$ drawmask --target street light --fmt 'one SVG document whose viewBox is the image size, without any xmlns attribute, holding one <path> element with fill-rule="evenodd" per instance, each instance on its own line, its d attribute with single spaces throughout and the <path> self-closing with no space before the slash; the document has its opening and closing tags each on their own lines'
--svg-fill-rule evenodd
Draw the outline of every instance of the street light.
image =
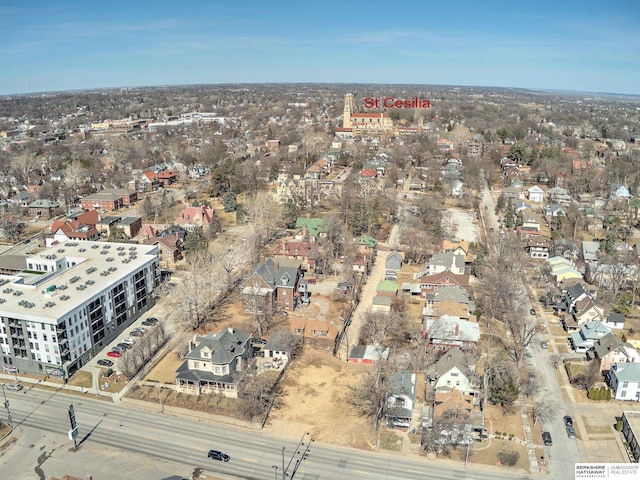
<svg viewBox="0 0 640 480">
<path fill-rule="evenodd" d="M 274 470 L 274 480 L 277 480 L 277 474 L 278 466 L 276 465 L 272 465 L 272 467 Z"/>
<path fill-rule="evenodd" d="M 13 428 L 12 417 L 10 410 L 9 403 L 6 396 L 5 386 L 6 385 L 2 384 L 2 388 L 4 399 L 4 405 L 7 410 L 8 420 L 10 427 Z"/>
</svg>

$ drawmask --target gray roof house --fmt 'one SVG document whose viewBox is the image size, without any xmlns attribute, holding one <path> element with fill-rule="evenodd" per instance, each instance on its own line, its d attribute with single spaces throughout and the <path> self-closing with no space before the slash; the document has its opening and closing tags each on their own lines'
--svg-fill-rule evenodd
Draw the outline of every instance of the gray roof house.
<svg viewBox="0 0 640 480">
<path fill-rule="evenodd" d="M 608 382 L 614 393 L 614 400 L 630 400 L 640 402 L 640 364 L 636 363 L 614 363 L 608 375 Z"/>
<path fill-rule="evenodd" d="M 581 325 L 579 331 L 572 334 L 570 338 L 570 344 L 575 352 L 585 352 L 593 347 L 595 342 L 606 335 L 611 332 L 610 328 L 606 326 L 600 321 L 593 321 Z"/>
<path fill-rule="evenodd" d="M 457 275 L 463 275 L 465 272 L 465 255 L 456 254 L 456 252 L 449 251 L 447 252 L 437 253 L 431 257 L 421 272 L 415 276 L 416 278 L 420 278 L 425 275 L 433 275 L 448 270 Z"/>
<path fill-rule="evenodd" d="M 386 259 L 385 266 L 387 270 L 400 270 L 402 266 L 403 262 L 402 255 L 398 252 L 392 252 L 388 254 Z"/>
<path fill-rule="evenodd" d="M 227 397 L 238 398 L 238 385 L 244 376 L 247 363 L 252 354 L 252 348 L 250 344 L 251 333 L 237 330 L 230 327 L 217 333 L 201 336 L 196 335 L 190 344 L 191 349 L 182 365 L 176 371 L 177 391 L 196 395 L 211 393 L 221 394 Z"/>
<path fill-rule="evenodd" d="M 416 389 L 416 375 L 408 371 L 400 371 L 391 376 L 390 382 L 390 394 L 387 400 L 387 415 L 386 413 L 387 424 L 391 426 L 410 427 L 412 419 L 413 408 L 415 403 Z"/>
<path fill-rule="evenodd" d="M 453 348 L 446 353 L 440 356 L 437 362 L 431 365 L 427 370 L 427 380 L 433 382 L 432 386 L 436 393 L 445 393 L 450 392 L 455 389 L 464 395 L 471 395 L 475 398 L 478 393 L 478 388 L 472 383 L 472 377 L 474 366 L 468 363 L 468 358 L 460 348 Z"/>
</svg>

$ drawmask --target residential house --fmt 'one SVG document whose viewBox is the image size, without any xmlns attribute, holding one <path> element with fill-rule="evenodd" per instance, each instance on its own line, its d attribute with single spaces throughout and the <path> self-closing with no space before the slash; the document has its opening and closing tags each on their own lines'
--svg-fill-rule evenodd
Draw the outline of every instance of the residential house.
<svg viewBox="0 0 640 480">
<path fill-rule="evenodd" d="M 638 268 L 634 265 L 629 265 L 622 263 L 610 264 L 600 263 L 596 261 L 586 262 L 585 280 L 594 285 L 596 285 L 600 288 L 624 290 L 631 289 L 638 278 Z"/>
<path fill-rule="evenodd" d="M 526 239 L 525 250 L 531 258 L 543 259 L 547 259 L 552 246 L 551 241 L 549 238 L 541 236 L 536 236 L 534 237 L 530 237 Z"/>
<path fill-rule="evenodd" d="M 438 351 L 447 351 L 453 348 L 458 347 L 463 350 L 475 350 L 478 341 L 480 337 L 479 325 L 477 323 L 446 315 L 436 319 L 431 319 L 427 320 L 423 330 L 423 334 L 428 340 L 429 347 Z"/>
<path fill-rule="evenodd" d="M 307 281 L 302 277 L 300 262 L 282 259 L 275 259 L 268 258 L 254 269 L 252 273 L 244 283 L 242 292 L 243 296 L 244 310 L 251 312 L 258 312 L 266 310 L 280 310 L 292 312 L 300 302 L 308 301 Z"/>
<path fill-rule="evenodd" d="M 458 254 L 452 251 L 434 254 L 420 273 L 416 275 L 416 278 L 421 278 L 426 275 L 433 275 L 448 270 L 454 274 L 459 275 L 465 275 L 465 255 Z"/>
<path fill-rule="evenodd" d="M 551 203 L 556 203 L 564 205 L 568 205 L 571 203 L 572 199 L 570 195 L 567 190 L 561 187 L 553 187 L 547 191 L 547 196 Z"/>
<path fill-rule="evenodd" d="M 370 259 L 371 263 L 374 263 L 377 252 L 377 242 L 374 238 L 368 235 L 364 234 L 353 239 L 353 243 L 356 247 L 357 254 L 363 255 Z"/>
<path fill-rule="evenodd" d="M 626 186 L 618 184 L 612 184 L 609 189 L 609 198 L 613 200 L 619 200 L 628 201 L 632 196 Z"/>
<path fill-rule="evenodd" d="M 378 344 L 374 345 L 361 345 L 352 347 L 350 354 L 349 352 L 348 362 L 355 363 L 359 363 L 369 365 L 375 364 L 382 359 L 386 361 L 389 355 L 389 348 Z"/>
<path fill-rule="evenodd" d="M 583 277 L 582 273 L 578 271 L 572 261 L 563 257 L 556 256 L 546 259 L 551 269 L 550 274 L 554 279 L 557 286 L 568 280 L 577 279 L 582 279 Z"/>
<path fill-rule="evenodd" d="M 386 270 L 398 271 L 402 269 L 401 268 L 403 263 L 403 259 L 402 255 L 398 252 L 390 252 L 387 256 L 385 263 Z"/>
<path fill-rule="evenodd" d="M 174 224 L 182 227 L 189 231 L 191 231 L 198 227 L 207 228 L 213 221 L 215 213 L 213 208 L 202 205 L 197 207 L 191 206 L 187 207 L 180 212 L 174 221 Z"/>
<path fill-rule="evenodd" d="M 552 204 L 544 206 L 544 213 L 547 218 L 562 216 L 566 216 L 566 208 L 564 205 L 556 204 Z"/>
<path fill-rule="evenodd" d="M 585 262 L 592 262 L 598 260 L 598 254 L 600 247 L 600 243 L 593 241 L 582 241 L 582 255 Z"/>
<path fill-rule="evenodd" d="M 445 300 L 431 303 L 426 305 L 423 309 L 423 320 L 436 319 L 445 315 L 457 317 L 466 320 L 475 320 L 475 315 L 471 315 L 468 304 L 456 301 L 452 298 L 446 298 Z"/>
<path fill-rule="evenodd" d="M 127 205 L 133 205 L 137 200 L 137 192 L 133 190 L 123 189 L 105 189 L 103 191 L 81 198 L 81 205 L 84 210 L 99 210 L 116 211 Z"/>
<path fill-rule="evenodd" d="M 215 393 L 234 398 L 238 397 L 238 386 L 245 374 L 252 351 L 250 343 L 251 333 L 240 331 L 230 327 L 222 331 L 204 336 L 196 335 L 190 344 L 190 350 L 181 366 L 176 371 L 176 385 L 179 392 L 198 395 Z"/>
<path fill-rule="evenodd" d="M 309 344 L 316 348 L 320 348 L 333 349 L 337 337 L 340 330 L 336 324 L 327 318 L 313 318 L 295 317 L 290 320 L 290 330 L 292 334 L 303 337 L 305 344 Z"/>
<path fill-rule="evenodd" d="M 139 192 L 149 192 L 157 190 L 161 187 L 167 187 L 177 182 L 177 174 L 166 169 L 162 170 L 150 170 L 143 173 L 139 180 Z"/>
<path fill-rule="evenodd" d="M 51 227 L 50 233 L 45 238 L 45 243 L 47 247 L 69 240 L 79 240 L 83 241 L 98 240 L 101 233 L 97 230 L 96 225 L 100 220 L 100 215 L 97 211 L 93 210 L 68 219 L 54 221 Z"/>
<path fill-rule="evenodd" d="M 458 303 L 464 304 L 468 306 L 468 310 L 471 312 L 475 311 L 475 304 L 466 291 L 456 287 L 444 286 L 446 287 L 440 287 L 434 290 L 433 293 L 429 293 L 425 295 L 426 303 L 425 308 L 434 308 L 439 303 L 444 302 L 450 299 Z"/>
<path fill-rule="evenodd" d="M 461 255 L 465 257 L 465 262 L 470 261 L 470 247 L 469 242 L 463 239 L 455 241 L 444 239 L 442 243 L 442 252 L 452 252 L 456 255 Z"/>
<path fill-rule="evenodd" d="M 142 242 L 144 244 L 157 246 L 160 258 L 161 264 L 167 267 L 175 267 L 178 261 L 183 258 L 184 248 L 184 243 L 176 233 L 162 237 L 153 237 Z"/>
<path fill-rule="evenodd" d="M 523 189 L 521 187 L 511 186 L 503 189 L 502 192 L 503 197 L 507 200 L 514 200 L 519 199 L 524 200 L 525 196 Z"/>
<path fill-rule="evenodd" d="M 455 287 L 465 291 L 469 288 L 469 275 L 457 275 L 448 270 L 443 271 L 432 275 L 423 275 L 420 279 L 420 287 L 421 295 L 425 298 L 428 294 L 432 294 L 437 289 L 443 287 Z"/>
<path fill-rule="evenodd" d="M 521 212 L 522 220 L 522 224 L 519 230 L 522 232 L 528 232 L 526 233 L 534 232 L 539 233 L 541 229 L 541 222 L 539 216 L 532 211 L 528 209 Z"/>
<path fill-rule="evenodd" d="M 464 396 L 472 399 L 474 404 L 478 403 L 479 399 L 479 388 L 472 379 L 474 371 L 474 365 L 469 363 L 469 357 L 459 348 L 453 348 L 448 351 L 439 357 L 436 363 L 431 366 L 427 369 L 427 380 L 432 382 L 431 388 L 437 394 L 450 392 L 455 389 Z"/>
<path fill-rule="evenodd" d="M 640 354 L 631 344 L 623 342 L 615 337 L 614 333 L 608 333 L 594 342 L 593 347 L 586 352 L 587 359 L 597 361 L 599 365 L 600 372 L 606 375 L 610 370 L 613 363 L 640 363 Z"/>
<path fill-rule="evenodd" d="M 316 269 L 316 265 L 317 255 L 312 255 L 316 248 L 314 243 L 304 240 L 283 240 L 275 246 L 273 257 L 278 258 L 282 258 L 292 260 L 299 260 L 301 263 L 301 267 L 304 272 L 314 273 Z"/>
<path fill-rule="evenodd" d="M 609 328 L 614 329 L 624 329 L 625 325 L 625 314 L 612 312 L 606 317 L 603 323 Z"/>
<path fill-rule="evenodd" d="M 387 425 L 395 427 L 410 427 L 412 420 L 413 408 L 415 403 L 416 389 L 416 375 L 408 371 L 400 371 L 392 375 L 389 386 L 390 394 L 387 400 L 387 414 L 386 412 Z"/>
<path fill-rule="evenodd" d="M 528 200 L 532 202 L 540 203 L 544 202 L 544 192 L 541 188 L 536 185 L 532 186 L 527 189 L 528 195 Z"/>
<path fill-rule="evenodd" d="M 448 392 L 436 393 L 434 399 L 433 418 L 429 419 L 428 426 L 433 427 L 440 428 L 439 435 L 439 441 L 444 444 L 466 445 L 471 437 L 471 432 L 474 426 L 475 413 L 473 407 L 473 399 L 467 396 L 462 395 L 458 390 L 454 389 Z M 439 425 L 442 419 L 447 428 L 443 428 Z M 483 423 L 481 420 L 479 430 L 483 431 Z"/>
<path fill-rule="evenodd" d="M 613 391 L 614 400 L 630 400 L 640 402 L 640 363 L 612 363 L 607 379 L 609 385 Z"/>
<path fill-rule="evenodd" d="M 300 337 L 293 335 L 288 330 L 281 330 L 273 333 L 269 338 L 262 348 L 264 358 L 270 358 L 277 359 L 285 364 L 289 361 L 295 351 L 298 347 Z"/>
<path fill-rule="evenodd" d="M 60 204 L 57 202 L 45 199 L 40 199 L 28 204 L 28 214 L 32 216 L 38 216 L 45 219 L 49 219 L 53 217 L 59 213 L 60 208 Z"/>
<path fill-rule="evenodd" d="M 297 217 L 295 228 L 298 232 L 294 238 L 298 240 L 307 240 L 315 243 L 318 237 L 322 236 L 326 236 L 326 224 L 323 219 L 319 218 Z"/>
<path fill-rule="evenodd" d="M 611 330 L 599 321 L 593 321 L 591 322 L 580 325 L 578 332 L 573 332 L 569 339 L 571 347 L 576 353 L 585 352 L 594 346 L 595 342 L 611 332 Z"/>
</svg>

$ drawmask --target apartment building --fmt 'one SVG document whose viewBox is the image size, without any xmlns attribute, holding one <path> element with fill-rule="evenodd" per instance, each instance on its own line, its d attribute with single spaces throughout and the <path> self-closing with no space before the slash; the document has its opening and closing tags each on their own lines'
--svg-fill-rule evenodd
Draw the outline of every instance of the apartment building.
<svg viewBox="0 0 640 480">
<path fill-rule="evenodd" d="M 65 241 L 26 259 L 23 271 L 10 275 L 0 275 L 0 352 L 4 371 L 54 375 L 68 377 L 92 358 L 154 303 L 152 295 L 160 280 L 160 272 L 157 246 L 122 244 L 86 241 Z"/>
</svg>

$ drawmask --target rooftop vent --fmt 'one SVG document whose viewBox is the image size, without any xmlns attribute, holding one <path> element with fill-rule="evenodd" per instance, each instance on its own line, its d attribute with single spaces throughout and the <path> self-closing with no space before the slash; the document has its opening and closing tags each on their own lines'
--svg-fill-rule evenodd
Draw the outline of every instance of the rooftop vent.
<svg viewBox="0 0 640 480">
<path fill-rule="evenodd" d="M 86 252 L 86 248 L 81 248 L 77 251 L 82 252 Z"/>
<path fill-rule="evenodd" d="M 75 276 L 73 277 L 69 280 L 69 284 L 70 282 L 71 284 L 75 283 L 81 279 L 81 277 L 79 276 Z"/>
<path fill-rule="evenodd" d="M 98 249 L 100 246 L 97 244 L 95 244 L 90 247 L 93 249 Z"/>
<path fill-rule="evenodd" d="M 14 297 L 15 296 L 19 296 L 23 295 L 23 292 L 19 290 L 17 290 L 13 292 Z"/>
<path fill-rule="evenodd" d="M 96 282 L 95 281 L 90 279 L 91 280 L 88 280 L 84 283 L 87 285 L 92 285 Z"/>
<path fill-rule="evenodd" d="M 59 297 L 61 299 L 59 300 L 65 301 L 69 299 L 71 297 L 68 295 L 63 295 Z"/>
<path fill-rule="evenodd" d="M 113 262 L 114 260 L 114 258 L 113 257 L 110 257 L 106 258 L 106 261 L 109 262 Z"/>
<path fill-rule="evenodd" d="M 76 287 L 76 291 L 77 290 L 81 291 L 85 289 L 86 287 L 85 285 L 81 284 Z"/>
<path fill-rule="evenodd" d="M 63 284 L 57 287 L 60 290 L 65 290 L 69 287 L 67 285 Z"/>
<path fill-rule="evenodd" d="M 45 308 L 50 308 L 55 306 L 56 305 L 55 302 L 49 301 L 50 302 L 46 302 L 44 305 Z"/>
</svg>

